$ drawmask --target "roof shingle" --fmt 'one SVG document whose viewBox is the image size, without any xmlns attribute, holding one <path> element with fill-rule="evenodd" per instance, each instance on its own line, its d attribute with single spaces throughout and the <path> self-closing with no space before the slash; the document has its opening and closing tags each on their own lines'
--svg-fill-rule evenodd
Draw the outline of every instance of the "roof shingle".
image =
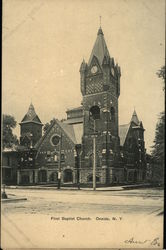
<svg viewBox="0 0 166 250">
<path fill-rule="evenodd" d="M 35 111 L 33 104 L 31 103 L 29 107 L 28 111 L 24 117 L 21 122 L 21 124 L 24 123 L 30 122 L 34 122 L 42 125 L 42 124 L 38 116 Z"/>
<path fill-rule="evenodd" d="M 89 66 L 94 56 L 99 60 L 100 65 L 102 65 L 103 60 L 106 55 L 106 58 L 110 57 L 109 51 L 108 51 L 106 43 L 104 37 L 103 32 L 101 28 L 99 28 L 96 40 L 93 48 L 91 54 L 88 64 Z"/>
</svg>

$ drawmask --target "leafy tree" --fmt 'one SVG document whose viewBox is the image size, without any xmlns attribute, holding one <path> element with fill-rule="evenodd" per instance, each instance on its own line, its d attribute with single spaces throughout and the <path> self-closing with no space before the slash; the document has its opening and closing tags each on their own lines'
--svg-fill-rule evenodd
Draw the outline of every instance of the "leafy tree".
<svg viewBox="0 0 166 250">
<path fill-rule="evenodd" d="M 10 115 L 4 114 L 3 115 L 3 138 L 2 145 L 3 149 L 6 148 L 11 148 L 15 145 L 18 145 L 18 141 L 17 136 L 13 134 L 13 129 L 15 128 L 17 123 L 14 117 Z"/>
<path fill-rule="evenodd" d="M 161 69 L 156 72 L 157 76 L 162 79 L 164 84 L 163 89 L 164 91 L 165 89 L 165 66 L 162 66 Z"/>
<path fill-rule="evenodd" d="M 164 149 L 165 145 L 164 141 L 165 135 L 165 112 L 161 112 L 160 115 L 159 120 L 156 126 L 155 137 L 154 141 L 154 145 L 152 147 L 152 162 L 154 163 L 153 174 L 154 175 L 158 178 L 155 179 L 159 179 L 162 178 L 163 180 L 164 168 Z M 165 67 L 164 65 L 156 74 L 158 75 L 158 77 L 162 79 L 165 85 Z M 163 91 L 165 91 L 165 86 L 163 87 Z"/>
<path fill-rule="evenodd" d="M 152 155 L 154 160 L 159 163 L 163 163 L 164 161 L 164 140 L 165 136 L 164 138 L 165 130 L 164 132 L 165 124 L 165 114 L 166 113 L 162 112 L 161 111 L 159 120 L 156 126 L 156 130 L 155 135 L 154 144 L 152 148 L 153 148 Z"/>
</svg>

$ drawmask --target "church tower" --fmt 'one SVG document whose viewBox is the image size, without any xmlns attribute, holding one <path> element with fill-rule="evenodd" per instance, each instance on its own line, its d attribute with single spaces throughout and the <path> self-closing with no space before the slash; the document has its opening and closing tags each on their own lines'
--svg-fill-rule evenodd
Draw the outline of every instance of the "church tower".
<svg viewBox="0 0 166 250">
<path fill-rule="evenodd" d="M 99 183 L 108 184 L 111 182 L 112 171 L 118 164 L 120 145 L 118 131 L 118 98 L 120 94 L 120 79 L 121 73 L 118 64 L 115 65 L 114 58 L 111 57 L 107 47 L 101 26 L 98 31 L 96 40 L 87 64 L 83 59 L 80 69 L 81 92 L 83 97 L 83 132 L 82 143 L 81 176 L 82 182 L 87 182 L 91 180 L 94 153 L 93 148 L 93 134 L 97 135 L 96 136 L 96 179 Z"/>
<path fill-rule="evenodd" d="M 28 111 L 25 115 L 20 124 L 20 144 L 27 147 L 34 146 L 38 140 L 42 137 L 42 127 L 43 125 L 40 120 L 38 116 L 35 111 L 33 104 L 31 103 L 29 107 Z"/>
</svg>

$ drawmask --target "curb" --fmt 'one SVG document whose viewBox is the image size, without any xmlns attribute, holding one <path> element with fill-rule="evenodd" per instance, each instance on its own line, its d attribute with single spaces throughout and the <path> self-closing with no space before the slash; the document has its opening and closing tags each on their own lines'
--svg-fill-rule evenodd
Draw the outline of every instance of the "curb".
<svg viewBox="0 0 166 250">
<path fill-rule="evenodd" d="M 98 187 L 97 186 L 96 191 L 121 191 L 137 189 L 148 188 L 150 188 L 150 185 L 148 184 L 139 184 L 135 185 L 131 185 L 107 187 L 106 188 L 102 187 Z M 35 190 L 58 190 L 57 187 L 54 186 L 50 187 L 52 186 L 6 186 L 6 189 L 13 189 L 20 190 L 18 189 L 27 190 L 25 189 L 30 190 L 28 189 Z M 80 189 L 79 189 L 76 187 L 60 187 L 62 188 L 59 190 L 64 190 L 79 191 L 79 190 L 84 191 L 94 191 L 93 188 L 80 187 Z"/>
<path fill-rule="evenodd" d="M 13 198 L 10 198 L 6 199 L 2 199 L 1 202 L 4 203 L 8 203 L 13 202 L 24 201 L 28 199 L 26 198 L 15 198 L 11 199 Z"/>
</svg>

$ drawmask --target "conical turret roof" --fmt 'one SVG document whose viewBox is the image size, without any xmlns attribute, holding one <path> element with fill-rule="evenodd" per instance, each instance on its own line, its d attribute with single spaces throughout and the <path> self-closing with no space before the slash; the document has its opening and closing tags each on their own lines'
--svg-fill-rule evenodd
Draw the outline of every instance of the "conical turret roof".
<svg viewBox="0 0 166 250">
<path fill-rule="evenodd" d="M 105 41 L 103 32 L 101 28 L 101 26 L 98 31 L 96 40 L 93 48 L 91 54 L 88 64 L 89 66 L 94 56 L 96 56 L 100 64 L 101 66 L 102 64 L 104 57 L 108 58 L 109 56 L 110 58 L 109 50 L 108 52 L 107 46 Z"/>
<path fill-rule="evenodd" d="M 134 110 L 131 120 L 131 122 L 133 122 L 137 125 L 139 125 L 140 122 L 137 115 L 136 111 Z"/>
<path fill-rule="evenodd" d="M 40 124 L 38 123 L 42 124 L 38 116 L 35 111 L 35 109 L 32 103 L 31 103 L 29 107 L 28 111 L 22 120 L 21 123 L 34 122 Z"/>
</svg>

